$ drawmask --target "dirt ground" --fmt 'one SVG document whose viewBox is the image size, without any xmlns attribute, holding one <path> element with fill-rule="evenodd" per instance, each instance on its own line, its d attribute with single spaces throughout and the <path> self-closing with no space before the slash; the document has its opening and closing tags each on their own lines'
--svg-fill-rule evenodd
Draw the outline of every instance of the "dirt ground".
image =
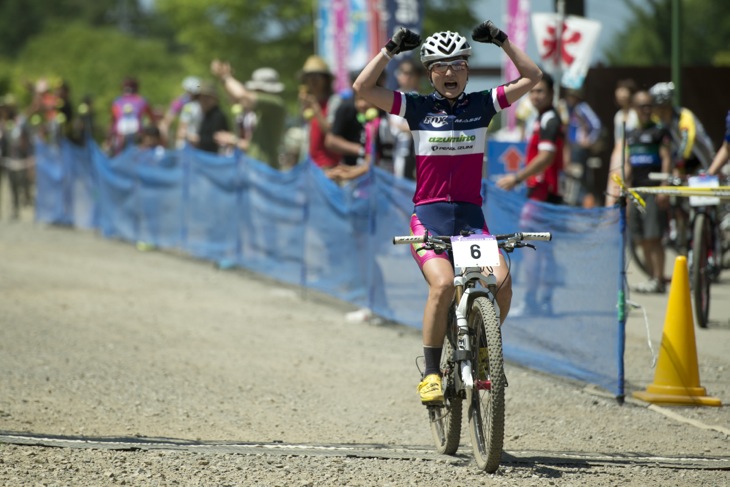
<svg viewBox="0 0 730 487">
<path fill-rule="evenodd" d="M 448 458 L 434 454 L 425 409 L 417 402 L 415 357 L 421 354 L 420 331 L 395 324 L 353 324 L 343 318 L 353 307 L 307 290 L 281 285 L 243 270 L 219 270 L 211 264 L 170 252 L 139 251 L 130 243 L 106 240 L 91 232 L 33 224 L 31 209 L 25 209 L 20 221 L 0 220 L 0 485 L 285 485 L 289 486 L 350 485 L 691 485 L 730 486 L 730 415 L 727 408 L 655 407 L 629 398 L 623 406 L 593 387 L 508 364 L 507 420 L 503 466 L 493 476 L 478 472 L 472 460 L 465 423 L 459 454 Z M 701 379 L 709 394 L 730 403 L 730 331 L 728 298 L 714 310 L 715 326 L 696 335 Z M 652 381 L 653 372 L 643 316 L 634 311 L 629 321 L 626 360 L 627 390 L 640 390 Z M 649 315 L 651 340 L 658 350 L 666 297 L 642 298 Z M 730 271 L 717 291 L 728 297 Z"/>
</svg>

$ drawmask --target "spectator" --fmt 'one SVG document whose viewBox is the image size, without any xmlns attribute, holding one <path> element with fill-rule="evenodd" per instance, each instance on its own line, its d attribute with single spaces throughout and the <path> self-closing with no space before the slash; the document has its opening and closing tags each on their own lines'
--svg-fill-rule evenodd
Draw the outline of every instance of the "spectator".
<svg viewBox="0 0 730 487">
<path fill-rule="evenodd" d="M 392 128 L 396 141 L 392 172 L 399 177 L 415 180 L 415 169 L 416 165 L 414 144 L 410 128 L 405 120 L 394 115 L 389 115 L 388 125 Z M 421 89 L 425 72 L 422 65 L 412 58 L 408 57 L 401 61 L 396 71 L 396 78 L 398 85 L 398 90 L 405 93 L 418 94 Z"/>
<path fill-rule="evenodd" d="M 618 187 L 611 177 L 615 173 L 621 173 L 621 167 L 623 163 L 624 131 L 632 130 L 638 126 L 638 120 L 636 112 L 633 108 L 632 98 L 637 90 L 634 80 L 630 79 L 618 80 L 614 95 L 615 101 L 619 108 L 614 117 L 614 145 L 610 160 L 608 183 L 605 205 L 610 206 L 614 205 L 619 191 Z"/>
<path fill-rule="evenodd" d="M 700 121 L 690 109 L 673 105 L 674 85 L 671 81 L 667 83 L 658 83 L 651 87 L 649 92 L 652 97 L 654 108 L 654 113 L 662 124 L 668 128 L 672 140 L 671 151 L 674 167 L 686 175 L 693 175 L 700 171 L 708 169 L 714 157 L 714 146 Z"/>
<path fill-rule="evenodd" d="M 726 129 L 723 141 L 720 148 L 716 154 L 708 171 L 709 175 L 719 175 L 723 167 L 728 161 L 730 158 L 730 110 L 729 110 L 726 117 Z"/>
<path fill-rule="evenodd" d="M 164 115 L 160 123 L 160 133 L 164 140 L 174 143 L 178 140 L 177 131 L 173 131 L 173 125 L 181 116 L 186 105 L 190 102 L 196 99 L 200 89 L 200 79 L 193 76 L 188 76 L 183 80 L 182 85 L 184 92 L 173 100 Z"/>
<path fill-rule="evenodd" d="M 114 100 L 111 109 L 111 126 L 109 132 L 108 143 L 110 156 L 114 156 L 118 154 L 131 144 L 135 144 L 146 119 L 148 124 L 156 122 L 151 106 L 145 98 L 139 94 L 139 83 L 135 78 L 126 77 L 122 85 L 122 95 Z"/>
<path fill-rule="evenodd" d="M 587 208 L 595 206 L 595 180 L 593 168 L 589 167 L 588 162 L 600 137 L 602 124 L 600 120 L 588 103 L 584 100 L 582 90 L 568 89 L 565 92 L 565 107 L 567 111 L 567 135 L 566 154 L 565 159 L 570 161 L 570 165 L 580 176 L 577 191 L 573 191 L 569 199 L 569 203 L 580 205 Z"/>
<path fill-rule="evenodd" d="M 222 80 L 226 90 L 236 101 L 242 105 L 243 113 L 255 114 L 255 120 L 250 128 L 250 137 L 241 138 L 232 132 L 225 131 L 216 134 L 216 140 L 223 145 L 234 145 L 247 152 L 248 156 L 263 162 L 276 169 L 280 169 L 279 152 L 285 126 L 286 109 L 281 94 L 284 90 L 284 86 L 279 80 L 279 73 L 272 68 L 265 67 L 257 69 L 252 73 L 251 79 L 244 84 L 233 77 L 231 68 L 229 64 L 215 60 L 211 64 L 211 70 L 213 74 Z"/>
<path fill-rule="evenodd" d="M 290 127 L 285 131 L 283 138 L 282 151 L 280 154 L 280 170 L 288 170 L 292 168 L 300 162 L 302 144 L 304 144 L 304 130 L 298 126 Z"/>
<path fill-rule="evenodd" d="M 15 220 L 20 217 L 21 204 L 31 204 L 31 179 L 30 168 L 34 165 L 32 137 L 30 124 L 27 116 L 18 110 L 15 99 L 12 95 L 6 95 L 3 100 L 0 112 L 0 176 L 0 187 L 2 182 L 2 176 L 7 175 L 11 193 L 11 218 Z"/>
<path fill-rule="evenodd" d="M 53 90 L 50 82 L 44 78 L 40 78 L 35 84 L 33 90 L 33 99 L 28 111 L 32 124 L 37 127 L 37 133 L 41 138 L 47 142 L 55 144 L 59 143 L 62 132 L 61 128 L 66 116 L 58 110 L 63 101 L 59 99 L 57 92 Z"/>
<path fill-rule="evenodd" d="M 557 204 L 563 203 L 559 188 L 559 180 L 563 165 L 565 138 L 562 121 L 553 104 L 554 90 L 554 80 L 548 73 L 543 73 L 543 78 L 529 91 L 530 101 L 539 114 L 534 121 L 527 147 L 526 164 L 520 171 L 503 176 L 496 182 L 497 186 L 505 190 L 510 190 L 525 180 L 528 190 L 528 198 L 533 201 Z M 515 316 L 552 314 L 552 286 L 546 286 L 541 290 L 539 285 L 546 276 L 558 274 L 550 245 L 535 255 L 525 255 L 523 266 L 533 274 L 526 280 L 526 291 L 523 302 L 512 311 Z M 539 213 L 537 206 L 528 202 L 523 210 L 520 225 L 528 228 Z"/>
<path fill-rule="evenodd" d="M 162 136 L 161 131 L 156 125 L 146 125 L 141 132 L 139 146 L 142 149 L 164 149 L 164 140 Z"/>
<path fill-rule="evenodd" d="M 221 147 L 215 138 L 215 134 L 222 131 L 227 132 L 229 129 L 228 120 L 219 105 L 219 100 L 216 88 L 213 82 L 209 81 L 202 81 L 200 86 L 199 101 L 202 112 L 202 118 L 198 134 L 187 134 L 187 141 L 196 147 L 203 151 L 217 153 Z"/>
<path fill-rule="evenodd" d="M 649 174 L 653 172 L 672 173 L 672 162 L 670 148 L 670 135 L 666 127 L 652 120 L 652 96 L 645 91 L 638 91 L 633 98 L 633 105 L 638 117 L 638 127 L 625 133 L 628 152 L 625 168 L 627 183 L 633 186 L 656 186 L 662 183 L 649 178 Z M 643 194 L 646 205 L 644 214 L 640 213 L 635 205 L 631 205 L 629 211 L 629 232 L 636 245 L 641 246 L 649 273 L 652 277 L 650 280 L 635 287 L 635 291 L 643 293 L 665 293 L 664 275 L 665 255 L 662 237 L 667 228 L 667 210 L 670 202 L 667 195 Z"/>
<path fill-rule="evenodd" d="M 328 134 L 327 139 L 331 137 L 340 139 L 338 147 L 345 147 L 349 149 L 349 153 L 344 156 L 342 163 L 327 172 L 328 177 L 341 183 L 354 179 L 367 173 L 372 163 L 372 141 L 366 130 L 366 125 L 376 117 L 378 112 L 372 104 L 359 95 L 355 95 L 354 97 L 343 101 L 338 108 L 332 128 L 332 133 Z M 336 135 L 338 128 L 341 124 L 348 125 L 351 131 L 352 141 Z M 345 117 L 352 116 L 353 120 L 341 121 Z M 350 105 L 354 111 L 354 115 L 350 113 Z M 357 134 L 354 133 L 357 128 Z"/>
<path fill-rule="evenodd" d="M 94 110 L 93 103 L 93 98 L 89 95 L 85 95 L 77 108 L 78 116 L 73 118 L 71 129 L 71 136 L 80 146 L 97 135 L 96 131 Z"/>
<path fill-rule="evenodd" d="M 398 177 L 404 177 L 403 173 L 399 171 L 396 166 L 399 137 L 403 133 L 400 127 L 394 126 L 393 123 L 397 119 L 382 110 L 372 107 L 365 112 L 365 143 L 366 151 L 370 158 L 370 165 L 374 167 L 378 167 Z M 413 160 L 413 167 L 412 176 L 415 177 L 415 154 L 413 150 L 409 149 Z M 411 149 L 413 144 L 409 130 L 408 133 L 408 145 Z"/>
<path fill-rule="evenodd" d="M 199 86 L 197 91 L 183 107 L 180 114 L 175 136 L 175 147 L 181 148 L 186 144 L 188 140 L 197 140 L 200 128 L 203 118 L 203 111 L 200 102 Z"/>
<path fill-rule="evenodd" d="M 366 153 L 364 134 L 365 112 L 367 108 L 373 106 L 360 97 L 350 96 L 341 100 L 335 111 L 330 129 L 325 136 L 325 148 L 330 151 L 341 156 L 341 164 L 334 167 L 339 171 L 328 173 L 329 177 L 336 178 L 336 174 L 349 174 L 349 169 L 339 167 L 342 165 L 352 167 L 362 164 Z M 384 74 L 379 78 L 379 86 L 383 86 Z M 358 74 L 353 74 L 351 81 L 355 80 Z"/>
<path fill-rule="evenodd" d="M 326 62 L 320 57 L 312 54 L 304 63 L 300 77 L 302 84 L 299 91 L 299 100 L 303 118 L 306 122 L 308 151 L 308 155 L 316 165 L 323 169 L 335 167 L 340 161 L 340 156 L 325 147 L 325 135 L 329 132 L 336 108 L 340 101 L 339 96 L 334 93 L 332 85 L 333 76 Z"/>
</svg>

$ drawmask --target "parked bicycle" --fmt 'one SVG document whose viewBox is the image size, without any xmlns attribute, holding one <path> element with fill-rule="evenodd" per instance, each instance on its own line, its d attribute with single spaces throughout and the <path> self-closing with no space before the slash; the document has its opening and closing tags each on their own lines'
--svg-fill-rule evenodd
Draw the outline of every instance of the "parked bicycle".
<svg viewBox="0 0 730 487">
<path fill-rule="evenodd" d="M 723 267 L 723 235 L 720 228 L 721 214 L 720 199 L 715 197 L 700 197 L 694 196 L 689 198 L 689 203 L 692 209 L 692 218 L 688 260 L 690 283 L 694 305 L 695 320 L 698 326 L 707 328 L 709 321 L 710 297 L 710 284 L 718 281 Z M 720 182 L 718 176 L 697 176 L 688 179 L 688 186 L 693 187 L 720 187 Z"/>
<path fill-rule="evenodd" d="M 692 196 L 688 197 L 675 197 L 683 202 L 673 207 L 684 213 L 683 219 L 688 223 L 676 227 L 679 239 L 686 242 L 691 292 L 694 305 L 694 316 L 697 326 L 704 328 L 708 327 L 710 303 L 710 287 L 712 282 L 717 282 L 723 267 L 723 256 L 730 242 L 726 242 L 720 226 L 727 209 L 718 197 Z M 720 187 L 719 177 L 702 175 L 686 177 L 677 177 L 662 173 L 651 173 L 650 178 L 667 181 L 667 186 L 696 188 Z M 646 273 L 646 265 L 641 252 L 631 242 L 630 249 L 638 267 Z M 668 247 L 677 240 L 665 238 L 664 242 Z"/>
<path fill-rule="evenodd" d="M 677 255 L 687 255 L 689 247 L 689 236 L 691 229 L 691 221 L 690 208 L 686 197 L 670 196 L 670 208 L 666 213 L 666 231 L 662 237 L 662 244 L 666 250 L 670 250 Z M 653 277 L 641 247 L 637 245 L 632 237 L 628 243 L 630 254 L 639 269 L 649 278 Z M 686 178 L 676 177 L 663 173 L 652 173 L 649 175 L 651 180 L 665 181 L 668 186 L 680 187 L 686 185 Z M 665 277 L 665 282 L 671 282 L 671 274 Z"/>
<path fill-rule="evenodd" d="M 410 244 L 438 252 L 450 252 L 455 270 L 455 296 L 451 307 L 442 356 L 441 367 L 444 401 L 441 405 L 427 406 L 432 434 L 439 453 L 450 455 L 456 452 L 460 443 L 463 401 L 466 401 L 472 450 L 478 467 L 489 473 L 496 471 L 500 465 L 504 436 L 505 402 L 505 389 L 507 382 L 505 374 L 500 323 L 500 311 L 496 301 L 497 281 L 492 268 L 499 265 L 499 248 L 510 254 L 515 248 L 536 247 L 525 241 L 550 241 L 552 237 L 549 232 L 531 233 L 524 232 L 499 235 L 470 234 L 458 236 L 433 236 L 427 233 L 420 236 L 398 236 L 393 238 L 393 244 Z"/>
</svg>

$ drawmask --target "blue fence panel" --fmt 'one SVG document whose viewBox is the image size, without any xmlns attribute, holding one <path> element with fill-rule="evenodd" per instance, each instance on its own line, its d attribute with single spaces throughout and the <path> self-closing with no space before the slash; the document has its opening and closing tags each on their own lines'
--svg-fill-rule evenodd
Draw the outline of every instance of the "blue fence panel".
<svg viewBox="0 0 730 487">
<path fill-rule="evenodd" d="M 71 208 L 71 198 L 72 186 L 69 182 L 69 167 L 73 162 L 62 157 L 58 147 L 37 142 L 35 146 L 36 182 L 35 219 L 40 222 L 53 224 L 70 225 L 74 223 Z"/>
<path fill-rule="evenodd" d="M 90 151 L 91 147 L 87 144 L 80 147 L 63 138 L 60 145 L 61 152 L 60 156 L 67 170 L 70 190 L 69 201 L 70 223 L 81 228 L 89 229 L 98 227 L 97 195 L 98 185 Z"/>
<path fill-rule="evenodd" d="M 180 248 L 182 243 L 182 236 L 184 221 L 184 172 L 177 153 L 173 152 L 152 150 L 140 150 L 133 154 L 136 175 L 138 183 L 137 187 L 139 208 L 136 240 L 164 248 Z"/>
<path fill-rule="evenodd" d="M 419 328 L 422 326 L 423 308 L 427 295 L 427 287 L 416 262 L 412 257 L 409 245 L 392 245 L 393 236 L 410 235 L 409 221 L 413 211 L 412 197 L 415 191 L 415 182 L 398 178 L 376 167 L 374 173 L 376 180 L 376 190 L 372 197 L 375 208 L 375 217 L 371 231 L 372 241 L 370 254 L 374 260 L 370 292 L 370 307 L 378 315 Z"/>
<path fill-rule="evenodd" d="M 533 242 L 538 250 L 522 249 L 511 254 L 513 286 L 512 310 L 517 311 L 525 303 L 529 290 L 536 290 L 538 304 L 549 300 L 551 306 L 541 309 L 539 314 L 510 315 L 503 328 L 505 354 L 507 358 L 538 369 L 594 383 L 614 392 L 618 387 L 616 288 L 616 274 L 619 255 L 618 210 L 602 208 L 587 210 L 528 201 L 512 193 L 503 191 L 489 182 L 485 210 L 492 233 L 506 233 L 516 231 L 550 231 L 553 235 L 552 242 Z"/>
<path fill-rule="evenodd" d="M 415 183 L 394 177 L 376 168 L 362 178 L 340 186 L 326 177 L 318 167 L 307 161 L 284 173 L 237 153 L 225 158 L 189 148 L 169 152 L 129 150 L 111 160 L 93 143 L 87 149 L 61 145 L 61 149 L 37 145 L 37 220 L 45 222 L 97 227 L 103 235 L 180 249 L 203 259 L 244 267 L 287 282 L 314 288 L 356 305 L 370 307 L 378 315 L 420 328 L 427 287 L 407 245 L 392 246 L 392 236 L 408 234 Z M 509 255 L 514 294 L 513 311 L 503 327 L 506 358 L 537 369 L 590 382 L 617 393 L 620 389 L 616 285 L 619 257 L 618 209 L 587 210 L 527 201 L 522 193 L 500 191 L 492 181 L 483 181 L 484 208 L 491 232 L 552 231 L 552 243 L 536 242 L 537 251 L 522 249 Z M 538 301 L 550 299 L 551 307 L 536 314 L 516 312 L 534 290 Z"/>
<path fill-rule="evenodd" d="M 238 237 L 237 218 L 241 168 L 243 163 L 239 157 L 223 157 L 186 147 L 181 152 L 181 160 L 186 172 L 183 248 L 189 253 L 197 257 L 218 262 L 238 260 Z"/>
<path fill-rule="evenodd" d="M 136 241 L 138 234 L 138 216 L 140 212 L 138 193 L 138 180 L 134 170 L 132 153 L 134 149 L 129 149 L 112 159 L 109 158 L 97 147 L 92 149 L 91 155 L 99 186 L 98 196 L 99 218 L 99 229 L 104 237 Z"/>
<path fill-rule="evenodd" d="M 367 272 L 370 264 L 366 252 L 369 238 L 368 231 L 371 217 L 369 197 L 373 180 L 368 176 L 341 187 L 331 180 L 316 166 L 308 162 L 307 178 L 309 202 L 307 210 L 307 223 L 305 229 L 305 257 L 304 284 L 360 306 L 368 306 Z"/>
<path fill-rule="evenodd" d="M 280 172 L 259 161 L 244 157 L 244 174 L 239 203 L 239 217 L 240 265 L 254 271 L 274 276 L 287 283 L 301 285 L 303 281 L 304 263 L 304 233 L 307 205 L 307 187 L 306 180 L 308 167 L 304 163 L 286 172 Z"/>
</svg>

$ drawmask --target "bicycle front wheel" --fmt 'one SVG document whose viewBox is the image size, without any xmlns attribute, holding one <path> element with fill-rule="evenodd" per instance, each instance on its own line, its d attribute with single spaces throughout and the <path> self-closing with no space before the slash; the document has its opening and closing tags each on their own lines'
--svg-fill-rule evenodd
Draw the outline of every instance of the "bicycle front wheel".
<svg viewBox="0 0 730 487">
<path fill-rule="evenodd" d="M 432 435 L 437 451 L 442 454 L 453 455 L 458 449 L 460 441 L 462 417 L 462 398 L 456 388 L 455 376 L 458 372 L 454 357 L 456 335 L 455 326 L 455 319 L 452 315 L 449 323 L 447 332 L 444 342 L 441 361 L 442 385 L 444 396 L 444 403 L 440 406 L 428 406 L 428 411 Z"/>
<path fill-rule="evenodd" d="M 475 383 L 473 388 L 468 390 L 467 395 L 470 438 L 476 462 L 479 468 L 489 473 L 495 472 L 499 467 L 503 447 L 505 412 L 505 379 L 501 330 L 494 306 L 487 297 L 477 297 L 473 302 L 468 319 L 469 328 L 475 332 L 473 339 L 472 348 L 474 352 L 473 367 Z"/>
<path fill-rule="evenodd" d="M 692 240 L 692 250 L 690 276 L 690 280 L 694 304 L 694 312 L 697 325 L 702 328 L 707 328 L 709 319 L 710 293 L 711 276 L 709 275 L 708 260 L 708 247 L 710 244 L 710 234 L 709 221 L 706 215 L 702 213 L 698 213 L 694 220 Z"/>
</svg>

